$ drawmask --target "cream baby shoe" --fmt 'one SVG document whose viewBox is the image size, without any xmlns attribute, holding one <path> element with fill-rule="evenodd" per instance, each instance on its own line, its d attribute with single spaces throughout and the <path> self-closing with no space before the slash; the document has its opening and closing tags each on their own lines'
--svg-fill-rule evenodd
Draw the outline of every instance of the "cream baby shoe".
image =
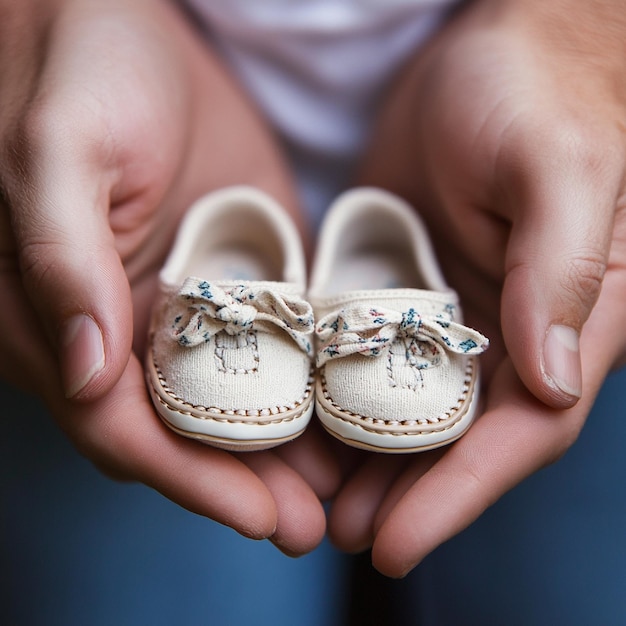
<svg viewBox="0 0 626 626">
<path fill-rule="evenodd" d="M 306 427 L 313 410 L 312 340 L 314 324 L 311 306 L 303 299 L 305 288 L 305 262 L 298 232 L 281 207 L 264 193 L 249 187 L 233 187 L 207 195 L 196 202 L 183 219 L 172 250 L 160 274 L 160 287 L 152 318 L 146 367 L 148 387 L 157 411 L 167 425 L 180 434 L 224 449 L 248 451 L 270 448 L 297 437 Z"/>
<path fill-rule="evenodd" d="M 424 226 L 412 208 L 398 197 L 379 189 L 363 188 L 346 192 L 331 206 L 322 226 L 309 293 L 316 316 L 317 357 L 316 408 L 322 424 L 334 436 L 355 447 L 376 451 L 396 453 L 414 452 L 439 447 L 457 439 L 467 430 L 475 416 L 479 391 L 477 355 L 487 348 L 488 340 L 478 332 L 463 325 L 457 294 L 447 286 L 438 266 Z"/>
</svg>

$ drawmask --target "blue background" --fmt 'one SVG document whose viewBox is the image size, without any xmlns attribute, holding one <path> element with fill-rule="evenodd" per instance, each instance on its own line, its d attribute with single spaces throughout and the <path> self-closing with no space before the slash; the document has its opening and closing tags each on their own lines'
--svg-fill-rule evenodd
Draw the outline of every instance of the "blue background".
<svg viewBox="0 0 626 626">
<path fill-rule="evenodd" d="M 37 402 L 0 384 L 2 436 L 0 440 L 0 624 L 20 626 L 239 624 L 283 625 L 400 624 L 553 625 L 626 624 L 626 412 L 622 399 L 626 388 L 626 370 L 610 376 L 578 442 L 560 462 L 536 474 L 487 511 L 472 527 L 440 548 L 404 581 L 388 581 L 368 568 L 367 559 L 342 556 L 326 542 L 312 554 L 296 560 L 285 557 L 267 542 L 252 542 L 215 523 L 185 511 L 144 486 L 113 483 L 102 476 L 71 447 Z"/>
</svg>

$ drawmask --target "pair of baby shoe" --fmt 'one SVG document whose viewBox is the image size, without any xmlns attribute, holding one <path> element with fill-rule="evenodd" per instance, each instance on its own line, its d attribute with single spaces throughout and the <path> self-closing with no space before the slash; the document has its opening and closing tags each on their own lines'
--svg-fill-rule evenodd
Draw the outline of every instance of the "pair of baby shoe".
<svg viewBox="0 0 626 626">
<path fill-rule="evenodd" d="M 434 448 L 454 441 L 466 431 L 475 416 L 479 389 L 477 356 L 489 343 L 480 333 L 463 325 L 457 295 L 447 286 L 438 267 L 425 228 L 412 208 L 399 198 L 379 189 L 365 188 L 345 192 L 330 208 L 322 226 L 308 293 L 306 287 L 306 267 L 299 234 L 282 207 L 264 193 L 248 187 L 234 187 L 209 194 L 194 204 L 183 220 L 173 248 L 160 274 L 160 289 L 153 313 L 146 367 L 148 387 L 158 413 L 167 425 L 178 433 L 229 450 L 246 451 L 267 449 L 295 438 L 305 430 L 315 407 L 323 426 L 336 437 L 358 448 L 388 452 L 412 452 Z"/>
</svg>

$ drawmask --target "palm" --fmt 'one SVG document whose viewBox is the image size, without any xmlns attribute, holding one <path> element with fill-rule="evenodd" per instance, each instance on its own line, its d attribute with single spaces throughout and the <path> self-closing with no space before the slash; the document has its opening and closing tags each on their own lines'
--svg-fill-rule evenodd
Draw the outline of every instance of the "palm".
<svg viewBox="0 0 626 626">
<path fill-rule="evenodd" d="M 387 188 L 406 197 L 425 216 L 447 279 L 459 292 L 468 323 L 491 337 L 491 348 L 482 359 L 484 412 L 463 438 L 448 448 L 409 458 L 363 457 L 338 496 L 329 523 L 337 545 L 354 551 L 373 545 L 373 563 L 384 573 L 396 576 L 407 572 L 432 549 L 470 524 L 483 510 L 531 473 L 560 457 L 575 440 L 607 372 L 626 351 L 626 335 L 623 331 L 626 313 L 622 301 L 626 286 L 626 222 L 623 209 L 623 175 L 626 168 L 616 109 L 610 97 L 596 97 L 597 77 L 574 82 L 547 61 L 534 65 L 532 42 L 510 22 L 498 23 L 488 9 L 486 25 L 478 2 L 448 26 L 417 59 L 391 95 L 360 176 L 362 182 Z M 592 311 L 581 336 L 583 386 L 581 399 L 571 408 L 542 389 L 538 353 L 554 292 L 568 305 Z M 600 284 L 595 277 L 604 259 L 595 249 L 607 251 L 607 269 L 597 300 L 591 295 Z M 577 279 L 569 291 L 545 277 Z M 577 238 L 581 232 L 589 232 L 582 252 Z M 566 323 L 583 324 L 578 311 Z M 594 87 L 585 92 L 578 88 L 580 83 Z M 551 409 L 534 395 L 557 407 Z"/>
<path fill-rule="evenodd" d="M 32 87 L 40 96 L 18 108 L 20 124 L 0 124 L 0 140 L 18 155 L 16 169 L 1 172 L 9 197 L 2 211 L 0 282 L 5 296 L 0 321 L 9 331 L 0 337 L 1 375 L 42 395 L 55 418 L 81 452 L 114 477 L 142 481 L 183 506 L 236 528 L 240 532 L 256 538 L 269 536 L 280 547 L 296 555 L 311 549 L 320 541 L 326 522 L 318 498 L 330 496 L 335 480 L 331 462 L 317 446 L 314 434 L 277 452 L 234 456 L 176 436 L 161 424 L 146 394 L 142 364 L 143 348 L 157 272 L 170 245 L 179 217 L 192 200 L 210 190 L 239 182 L 264 188 L 296 213 L 288 173 L 267 130 L 212 55 L 170 3 L 136 2 L 85 3 L 65 0 L 49 25 L 47 62 Z M 62 395 L 57 360 L 40 319 L 50 305 L 77 295 L 67 293 L 66 272 L 58 272 L 58 263 L 41 262 L 47 246 L 21 244 L 27 231 L 58 239 L 76 254 L 62 260 L 75 275 L 91 273 L 89 299 L 97 292 L 96 306 L 118 335 L 110 347 L 108 365 L 117 368 L 94 392 L 78 401 L 69 401 Z M 24 174 L 34 193 L 25 195 L 20 181 Z M 38 9 L 26 3 L 14 9 L 18 12 Z"/>
</svg>

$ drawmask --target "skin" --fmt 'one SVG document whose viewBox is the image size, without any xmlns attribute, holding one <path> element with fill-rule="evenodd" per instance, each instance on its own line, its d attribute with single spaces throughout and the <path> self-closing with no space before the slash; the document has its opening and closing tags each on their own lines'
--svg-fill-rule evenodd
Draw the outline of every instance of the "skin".
<svg viewBox="0 0 626 626">
<path fill-rule="evenodd" d="M 355 453 L 318 437 L 314 427 L 299 440 L 272 452 L 232 455 L 173 435 L 160 423 L 145 392 L 141 359 L 156 276 L 183 210 L 201 193 L 235 183 L 248 183 L 268 191 L 290 210 L 306 237 L 286 165 L 264 123 L 178 9 L 161 0 L 0 1 L 0 288 L 3 294 L 0 345 L 0 376 L 42 396 L 56 421 L 80 451 L 112 477 L 142 481 L 193 512 L 210 517 L 254 539 L 269 537 L 286 554 L 299 555 L 317 546 L 326 528 L 320 501 L 332 496 L 345 476 L 330 513 L 329 530 L 335 544 L 351 553 L 371 547 L 374 566 L 389 576 L 403 576 L 431 550 L 467 526 L 493 502 L 535 470 L 556 460 L 574 443 L 605 376 L 626 353 L 626 226 L 624 222 L 624 31 L 617 1 L 478 0 L 466 6 L 412 62 L 390 95 L 359 179 L 405 195 L 427 220 L 448 279 L 461 295 L 468 323 L 486 333 L 493 343 L 483 362 L 485 411 L 464 439 L 446 449 L 402 458 Z M 101 335 L 105 360 L 86 378 L 76 377 L 90 350 L 68 340 L 68 322 L 85 315 Z M 546 336 L 554 325 L 580 336 L 580 351 L 566 358 L 568 386 L 560 385 L 546 353 Z"/>
<path fill-rule="evenodd" d="M 297 442 L 273 452 L 235 456 L 176 436 L 161 424 L 146 393 L 142 364 L 143 348 L 157 275 L 183 211 L 202 193 L 233 184 L 246 183 L 267 191 L 286 206 L 307 238 L 287 169 L 272 134 L 179 9 L 161 0 L 0 1 L 0 289 L 3 294 L 0 327 L 11 330 L 0 335 L 0 376 L 41 396 L 55 419 L 80 452 L 113 478 L 142 481 L 189 510 L 221 522 L 254 539 L 269 538 L 283 551 L 297 556 L 317 546 L 325 531 L 325 516 L 319 500 L 330 496 L 339 478 L 333 459 L 320 445 L 313 430 Z M 73 319 L 89 320 L 92 335 L 71 333 Z M 104 353 L 94 370 L 83 371 L 93 358 L 94 345 Z"/>
<path fill-rule="evenodd" d="M 361 182 L 385 187 L 408 198 L 427 220 L 447 278 L 460 294 L 468 323 L 485 332 L 491 339 L 491 350 L 482 358 L 484 412 L 461 441 L 438 451 L 401 459 L 364 455 L 336 498 L 329 520 L 330 535 L 340 548 L 354 552 L 371 547 L 374 566 L 393 578 L 405 575 L 433 549 L 469 525 L 490 505 L 530 474 L 559 459 L 576 440 L 607 373 L 624 359 L 626 348 L 626 215 L 624 210 L 626 70 L 623 44 L 626 25 L 617 2 L 511 2 L 478 2 L 467 5 L 409 65 L 387 102 L 361 173 Z M 563 389 L 554 380 L 546 336 L 554 324 L 580 335 L 580 352 L 556 354 L 574 388 Z"/>
</svg>

